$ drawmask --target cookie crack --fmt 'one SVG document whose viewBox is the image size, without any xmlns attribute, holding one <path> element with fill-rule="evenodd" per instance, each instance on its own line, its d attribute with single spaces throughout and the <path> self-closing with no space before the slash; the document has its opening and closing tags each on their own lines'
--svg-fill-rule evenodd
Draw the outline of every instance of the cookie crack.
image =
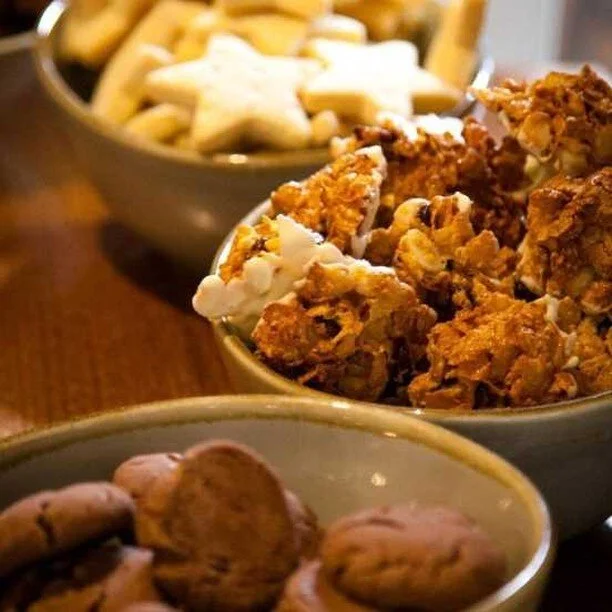
<svg viewBox="0 0 612 612">
<path fill-rule="evenodd" d="M 46 516 L 46 512 L 51 502 L 47 501 L 41 504 L 40 511 L 36 519 L 36 523 L 45 538 L 46 544 L 49 550 L 54 550 L 57 544 L 57 540 L 54 528 L 51 520 Z"/>
</svg>

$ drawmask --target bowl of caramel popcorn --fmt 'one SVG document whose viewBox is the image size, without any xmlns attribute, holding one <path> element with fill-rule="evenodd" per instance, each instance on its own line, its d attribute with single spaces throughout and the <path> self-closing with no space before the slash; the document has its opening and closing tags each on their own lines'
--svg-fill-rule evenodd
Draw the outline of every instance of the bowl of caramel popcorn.
<svg viewBox="0 0 612 612">
<path fill-rule="evenodd" d="M 474 117 L 463 120 L 460 131 L 439 123 L 421 127 L 389 116 L 377 126 L 362 126 L 333 146 L 334 161 L 307 179 L 282 185 L 225 240 L 210 275 L 202 281 L 193 300 L 196 310 L 211 321 L 237 389 L 338 397 L 354 401 L 374 403 L 439 422 L 479 441 L 517 463 L 544 491 L 566 535 L 590 527 L 612 513 L 612 490 L 605 466 L 612 464 L 612 134 L 612 88 L 587 65 L 578 74 L 552 73 L 532 83 L 509 81 L 489 90 L 474 91 L 480 101 L 503 120 L 508 132 L 497 141 Z"/>
<path fill-rule="evenodd" d="M 435 0 L 353 1 L 307 0 L 218 0 L 214 2 L 179 0 L 74 1 L 69 4 L 55 0 L 40 20 L 35 57 L 40 81 L 61 115 L 82 164 L 118 218 L 170 254 L 198 269 L 209 264 L 216 246 L 255 201 L 262 200 L 278 185 L 292 178 L 303 179 L 329 160 L 328 146 L 335 137 L 348 135 L 356 124 L 374 124 L 380 114 L 391 112 L 407 119 L 429 113 L 463 114 L 475 100 L 466 91 L 471 83 L 487 84 L 492 74 L 492 61 L 482 59 L 477 49 L 486 3 L 482 0 L 455 0 L 445 9 Z"/>
</svg>

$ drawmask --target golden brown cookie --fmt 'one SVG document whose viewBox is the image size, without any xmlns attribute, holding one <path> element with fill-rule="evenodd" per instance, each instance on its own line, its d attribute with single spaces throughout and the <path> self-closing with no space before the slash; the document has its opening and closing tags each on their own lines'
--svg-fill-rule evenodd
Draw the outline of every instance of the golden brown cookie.
<svg viewBox="0 0 612 612">
<path fill-rule="evenodd" d="M 178 453 L 154 453 L 156 454 L 141 455 L 130 458 L 118 466 L 113 475 L 112 482 L 130 494 L 137 504 L 144 494 L 149 490 L 153 483 L 159 476 L 175 469 L 182 456 Z"/>
<path fill-rule="evenodd" d="M 323 531 L 318 524 L 317 516 L 296 494 L 289 490 L 285 490 L 285 496 L 289 511 L 293 520 L 298 553 L 301 559 L 311 559 L 316 557 L 323 534 Z"/>
<path fill-rule="evenodd" d="M 230 442 L 212 442 L 197 446 L 188 451 L 176 470 L 159 477 L 137 509 L 136 531 L 138 544 L 155 550 L 155 575 L 159 585 L 178 603 L 190 609 L 207 609 L 236 612 L 266 608 L 274 604 L 283 587 L 284 580 L 296 566 L 298 561 L 293 524 L 282 487 L 277 477 L 263 460 L 244 447 Z"/>
<path fill-rule="evenodd" d="M 373 609 L 361 605 L 351 600 L 340 592 L 332 587 L 322 571 L 320 560 L 316 560 L 302 565 L 287 581 L 282 597 L 274 611 L 279 612 L 365 612 Z"/>
<path fill-rule="evenodd" d="M 329 528 L 321 546 L 321 553 L 325 574 L 333 586 L 355 600 L 379 609 L 416 609 L 434 612 L 460 610 L 490 594 L 504 583 L 506 568 L 504 555 L 487 534 L 470 519 L 459 512 L 446 507 L 422 507 L 414 505 L 404 505 L 367 510 L 339 520 Z"/>
<path fill-rule="evenodd" d="M 121 489 L 107 482 L 77 484 L 55 491 L 42 492 L 18 501 L 0 514 L 0 577 L 31 563 L 77 547 L 89 541 L 112 535 L 131 527 L 133 519 L 134 505 L 130 496 Z"/>
</svg>

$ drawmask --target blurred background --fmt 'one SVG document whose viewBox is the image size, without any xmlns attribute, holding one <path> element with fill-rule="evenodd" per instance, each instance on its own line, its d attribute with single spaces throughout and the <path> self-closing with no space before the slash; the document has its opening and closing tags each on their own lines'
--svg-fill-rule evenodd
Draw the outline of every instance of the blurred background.
<svg viewBox="0 0 612 612">
<path fill-rule="evenodd" d="M 557 60 L 576 61 L 595 61 L 609 69 L 612 67 L 612 0 L 489 0 L 486 34 L 486 43 L 490 53 L 498 60 L 506 64 Z M 33 13 L 46 4 L 46 0 L 0 0 L 0 35 L 8 34 L 6 21 L 9 14 L 22 13 Z M 27 23 L 13 24 L 21 29 L 27 27 Z"/>
<path fill-rule="evenodd" d="M 493 56 L 500 61 L 510 63 L 557 60 L 582 61 L 597 61 L 608 69 L 612 68 L 612 0 L 490 0 L 485 38 L 487 46 Z"/>
</svg>

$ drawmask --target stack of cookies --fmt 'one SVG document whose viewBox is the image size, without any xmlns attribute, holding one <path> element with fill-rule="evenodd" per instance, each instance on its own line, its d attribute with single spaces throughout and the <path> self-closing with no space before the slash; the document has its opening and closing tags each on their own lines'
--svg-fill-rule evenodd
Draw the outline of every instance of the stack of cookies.
<svg viewBox="0 0 612 612">
<path fill-rule="evenodd" d="M 504 555 L 490 537 L 471 520 L 451 508 L 410 505 L 372 509 L 337 521 L 324 533 L 312 511 L 292 492 L 285 488 L 272 468 L 252 450 L 231 442 L 213 441 L 190 448 L 185 454 L 163 453 L 135 457 L 121 464 L 114 473 L 113 484 L 102 482 L 73 485 L 57 491 L 43 492 L 19 501 L 0 514 L 0 611 L 142 612 L 185 611 L 255 612 L 261 610 L 295 611 L 420 609 L 426 612 L 459 610 L 500 588 L 507 574 Z"/>
<path fill-rule="evenodd" d="M 416 114 L 451 111 L 461 99 L 474 71 L 474 50 L 482 24 L 484 0 L 454 0 L 443 17 L 424 70 L 419 65 L 419 49 L 408 38 L 421 40 L 434 21 L 433 0 L 339 1 L 336 14 L 330 0 L 217 0 L 213 5 L 187 0 L 113 0 L 103 3 L 92 0 L 74 0 L 63 25 L 60 46 L 63 59 L 82 64 L 100 72 L 91 103 L 93 113 L 101 119 L 123 127 L 131 136 L 204 154 L 220 152 L 242 152 L 260 148 L 290 150 L 326 146 L 336 136 L 348 133 L 354 124 L 374 124 L 381 113 L 390 112 L 407 119 Z M 443 58 L 456 55 L 461 44 L 469 50 L 461 54 L 461 71 Z"/>
</svg>

